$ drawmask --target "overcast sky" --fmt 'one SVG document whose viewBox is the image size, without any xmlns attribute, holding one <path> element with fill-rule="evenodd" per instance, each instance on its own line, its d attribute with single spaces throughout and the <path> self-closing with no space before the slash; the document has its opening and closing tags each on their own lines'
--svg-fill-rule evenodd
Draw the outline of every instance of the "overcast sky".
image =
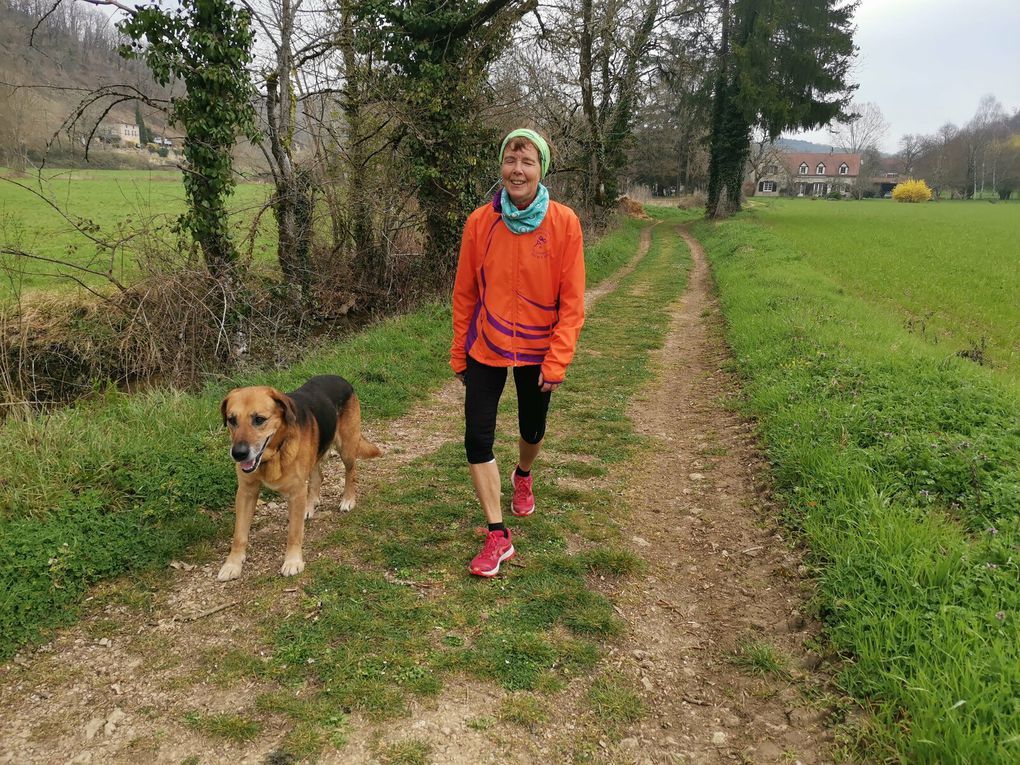
<svg viewBox="0 0 1020 765">
<path fill-rule="evenodd" d="M 890 152 L 897 151 L 899 139 L 904 133 L 931 133 L 948 120 L 962 127 L 974 115 L 981 97 L 989 92 L 998 98 L 1009 114 L 1020 107 L 1020 69 L 1017 49 L 1020 38 L 1020 0 L 862 0 L 856 16 L 858 55 L 852 78 L 860 85 L 854 100 L 876 102 L 891 126 L 881 148 Z M 828 145 L 832 139 L 824 128 L 796 136 Z"/>
</svg>

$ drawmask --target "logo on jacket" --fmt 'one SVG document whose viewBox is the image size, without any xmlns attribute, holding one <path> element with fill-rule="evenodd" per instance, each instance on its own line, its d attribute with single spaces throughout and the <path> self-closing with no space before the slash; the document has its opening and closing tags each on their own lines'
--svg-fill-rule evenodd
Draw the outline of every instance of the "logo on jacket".
<svg viewBox="0 0 1020 765">
<path fill-rule="evenodd" d="M 536 257 L 543 258 L 549 257 L 550 253 L 548 247 L 548 240 L 545 234 L 540 234 L 537 239 L 533 247 L 531 254 Z"/>
</svg>

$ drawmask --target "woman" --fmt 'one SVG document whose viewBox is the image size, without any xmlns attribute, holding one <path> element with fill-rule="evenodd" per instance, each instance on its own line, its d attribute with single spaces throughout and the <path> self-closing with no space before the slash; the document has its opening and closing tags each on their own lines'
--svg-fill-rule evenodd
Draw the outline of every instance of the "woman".
<svg viewBox="0 0 1020 765">
<path fill-rule="evenodd" d="M 483 550 L 469 565 L 470 573 L 484 577 L 496 576 L 502 563 L 515 555 L 511 534 L 502 519 L 500 475 L 493 453 L 497 408 L 507 377 L 507 369 L 512 367 L 517 394 L 520 435 L 518 464 L 511 475 L 513 489 L 512 514 L 525 517 L 536 510 L 531 469 L 541 447 L 551 395 L 563 382 L 583 323 L 585 278 L 582 232 L 577 216 L 570 208 L 550 200 L 547 188 L 540 183 L 550 166 L 547 142 L 534 131 L 519 128 L 507 135 L 500 148 L 502 187 L 491 203 L 474 210 L 465 224 L 453 297 L 453 336 L 450 365 L 465 387 L 465 445 L 473 485 L 489 526 Z"/>
</svg>

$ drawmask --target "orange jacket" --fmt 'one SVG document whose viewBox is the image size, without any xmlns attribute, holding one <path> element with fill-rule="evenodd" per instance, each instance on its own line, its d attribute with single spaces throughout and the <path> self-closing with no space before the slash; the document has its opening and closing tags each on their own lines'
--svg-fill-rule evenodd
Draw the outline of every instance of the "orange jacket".
<svg viewBox="0 0 1020 765">
<path fill-rule="evenodd" d="M 569 207 L 550 200 L 546 216 L 535 231 L 516 235 L 507 228 L 493 203 L 474 210 L 465 224 L 453 297 L 453 339 L 449 363 L 456 374 L 465 371 L 468 354 L 478 362 L 492 366 L 540 365 L 544 381 L 562 382 L 573 355 L 584 317 L 585 272 L 582 233 L 578 217 Z"/>
</svg>

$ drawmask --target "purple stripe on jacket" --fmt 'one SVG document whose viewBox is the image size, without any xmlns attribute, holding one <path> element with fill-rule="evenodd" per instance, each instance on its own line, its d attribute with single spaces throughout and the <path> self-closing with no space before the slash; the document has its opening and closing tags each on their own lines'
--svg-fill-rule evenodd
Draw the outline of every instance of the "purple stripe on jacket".
<svg viewBox="0 0 1020 765">
<path fill-rule="evenodd" d="M 518 297 L 534 306 L 546 311 L 556 311 L 558 307 L 557 305 L 548 306 L 534 301 L 519 292 L 516 293 Z"/>
<path fill-rule="evenodd" d="M 530 353 L 513 353 L 502 348 L 493 343 L 482 328 L 481 336 L 489 348 L 495 353 L 502 357 L 511 361 L 519 361 L 529 363 L 539 364 L 543 362 L 545 357 L 543 351 L 542 355 Z M 547 351 L 548 347 L 540 350 Z"/>
<path fill-rule="evenodd" d="M 465 343 L 465 353 L 469 352 L 477 339 L 478 335 L 477 322 L 482 306 L 482 302 L 479 298 L 477 302 L 469 325 Z"/>
<path fill-rule="evenodd" d="M 540 334 L 529 334 L 512 329 L 495 318 L 491 311 L 486 310 L 486 319 L 490 326 L 491 326 L 501 333 L 511 337 L 517 337 L 530 340 L 547 340 L 552 334 L 548 332 Z"/>
</svg>

